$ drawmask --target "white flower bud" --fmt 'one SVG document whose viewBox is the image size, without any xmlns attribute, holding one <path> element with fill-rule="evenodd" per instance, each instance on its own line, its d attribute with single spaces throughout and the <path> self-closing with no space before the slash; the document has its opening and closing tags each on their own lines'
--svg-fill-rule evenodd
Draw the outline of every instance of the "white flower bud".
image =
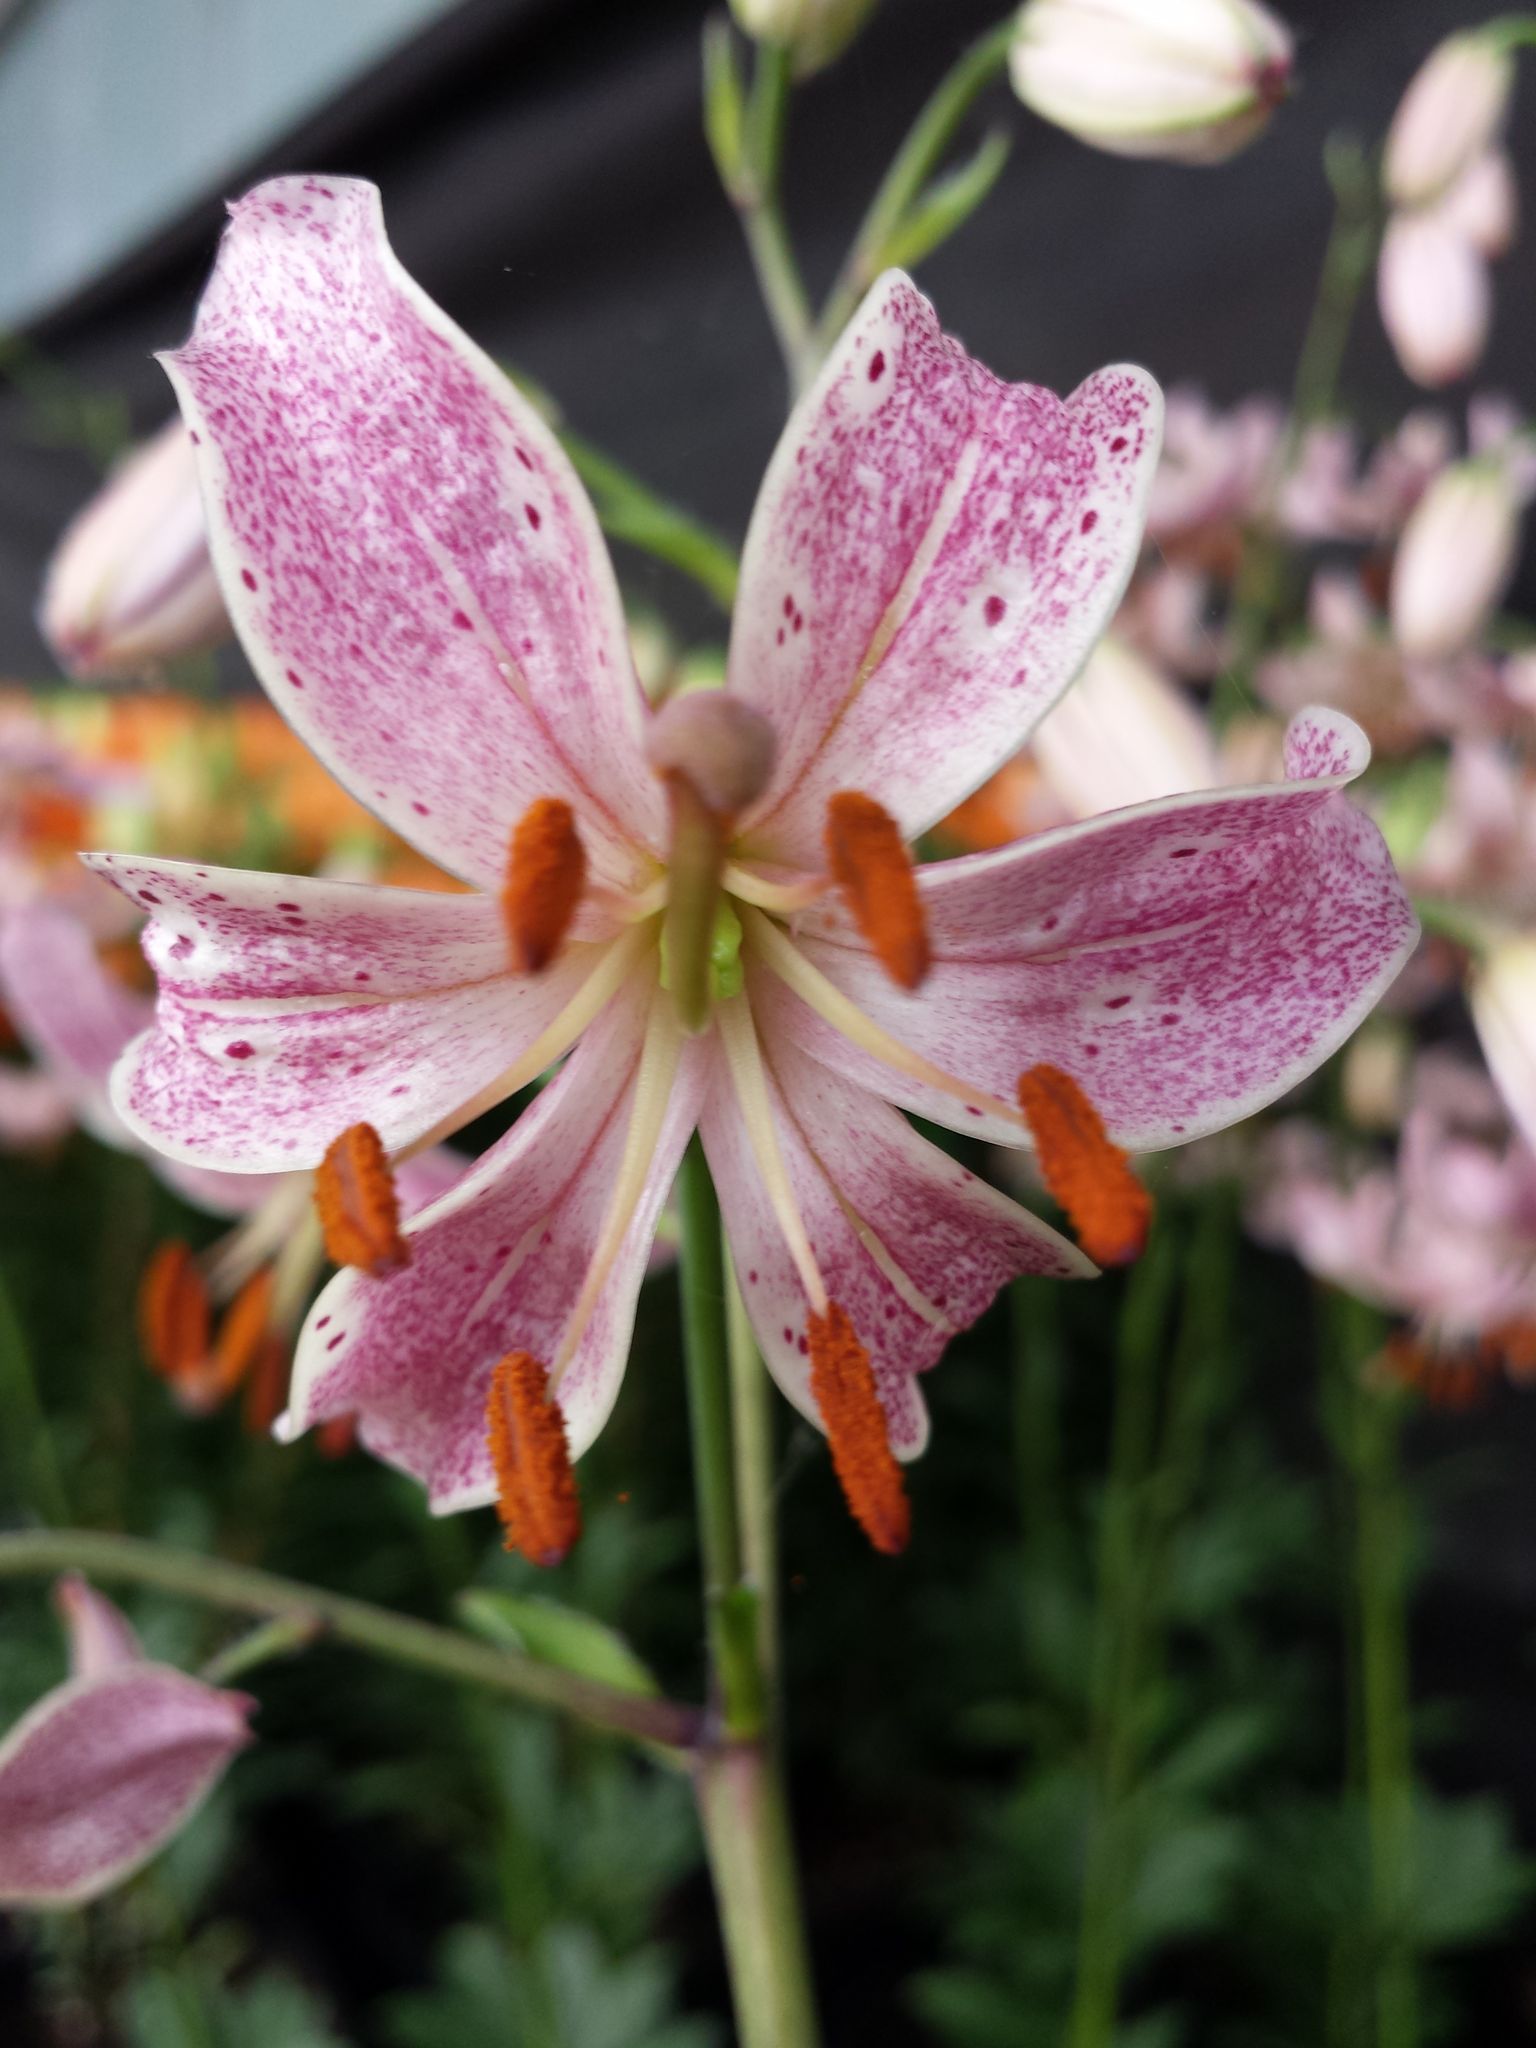
<svg viewBox="0 0 1536 2048">
<path fill-rule="evenodd" d="M 1391 587 L 1391 622 L 1394 639 L 1407 656 L 1429 660 L 1448 658 L 1473 645 L 1503 595 L 1516 563 L 1519 535 L 1519 503 L 1506 463 L 1496 457 L 1465 461 L 1444 471 L 1425 493 L 1405 526 L 1394 563 Z"/>
<path fill-rule="evenodd" d="M 1435 389 L 1468 374 L 1483 353 L 1491 316 L 1491 288 L 1485 259 L 1476 245 L 1440 207 L 1420 213 L 1400 213 L 1391 219 L 1383 239 L 1377 274 L 1378 305 L 1383 324 L 1405 373 L 1422 386 Z"/>
<path fill-rule="evenodd" d="M 1536 938 L 1512 935 L 1497 942 L 1474 972 L 1468 990 L 1474 1024 L 1491 1073 L 1509 1113 L 1529 1145 L 1536 1147 Z"/>
<path fill-rule="evenodd" d="M 834 60 L 854 38 L 875 6 L 875 0 L 729 0 L 739 28 L 755 40 L 779 43 L 790 48 L 797 74 L 803 76 L 820 69 Z"/>
<path fill-rule="evenodd" d="M 1293 46 L 1287 28 L 1255 0 L 1025 0 L 1009 57 L 1014 89 L 1030 109 L 1092 146 L 1120 154 L 1201 164 L 1222 161 L 1251 141 L 1289 90 Z"/>
<path fill-rule="evenodd" d="M 1396 112 L 1386 144 L 1383 171 L 1386 193 L 1396 206 L 1418 206 L 1438 198 L 1496 138 L 1505 120 L 1514 79 L 1514 57 L 1484 31 L 1453 34 L 1434 50 L 1412 80 Z"/>
<path fill-rule="evenodd" d="M 63 666 L 79 678 L 131 679 L 157 670 L 167 659 L 224 641 L 231 631 L 208 551 L 202 506 L 188 431 L 178 417 L 130 454 L 65 531 L 49 564 L 39 616 L 41 630 Z"/>
</svg>

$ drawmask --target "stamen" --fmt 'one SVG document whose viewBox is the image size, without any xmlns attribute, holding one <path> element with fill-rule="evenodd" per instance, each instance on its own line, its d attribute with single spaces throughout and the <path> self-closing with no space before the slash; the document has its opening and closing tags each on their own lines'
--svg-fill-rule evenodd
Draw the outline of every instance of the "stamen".
<svg viewBox="0 0 1536 2048">
<path fill-rule="evenodd" d="M 857 791 L 835 793 L 828 805 L 824 839 L 830 870 L 860 931 L 891 978 L 907 990 L 918 987 L 929 969 L 930 955 L 924 910 L 910 858 L 894 819 L 877 802 Z"/>
<path fill-rule="evenodd" d="M 247 1380 L 271 1333 L 271 1320 L 275 1280 L 273 1269 L 267 1266 L 253 1274 L 234 1297 L 220 1324 L 214 1344 L 208 1391 L 212 1404 L 219 1403 Z"/>
<path fill-rule="evenodd" d="M 586 879 L 587 860 L 570 805 L 560 798 L 540 798 L 530 806 L 514 828 L 501 903 L 516 970 L 528 974 L 541 972 L 557 954 L 581 899 Z"/>
<path fill-rule="evenodd" d="M 506 1532 L 506 1548 L 517 1550 L 532 1563 L 547 1568 L 561 1563 L 581 1532 L 580 1506 L 561 1412 L 548 1396 L 546 1369 L 528 1353 L 519 1351 L 504 1357 L 494 1370 L 487 1400 L 488 1438 L 498 1486 L 497 1510 Z"/>
<path fill-rule="evenodd" d="M 823 1315 L 810 1314 L 807 1327 L 811 1361 L 810 1386 L 825 1425 L 835 1470 L 852 1514 L 876 1549 L 891 1556 L 906 1548 L 910 1533 L 910 1510 L 901 1469 L 890 1448 L 886 1419 L 878 1397 L 870 1361 L 845 1310 L 834 1300 Z"/>
<path fill-rule="evenodd" d="M 1054 1065 L 1040 1064 L 1025 1071 L 1018 1083 L 1020 1105 L 1036 1145 L 1040 1169 L 1048 1191 L 1066 1212 L 1084 1252 L 1102 1267 L 1134 1262 L 1144 1249 L 1153 1211 L 1150 1197 L 1131 1169 L 1126 1156 L 1108 1137 L 1099 1114 L 1075 1079 Z"/>
<path fill-rule="evenodd" d="M 315 1177 L 315 1198 L 327 1255 L 337 1265 L 355 1267 L 377 1278 L 409 1262 L 409 1245 L 400 1233 L 398 1196 L 388 1158 L 378 1132 L 366 1122 L 350 1126 L 328 1149 Z"/>
<path fill-rule="evenodd" d="M 208 1291 L 200 1269 L 189 1247 L 181 1240 L 168 1240 L 156 1248 L 141 1279 L 138 1298 L 140 1334 L 145 1356 L 155 1370 L 176 1384 L 199 1370 L 207 1360 L 211 1321 Z"/>
</svg>

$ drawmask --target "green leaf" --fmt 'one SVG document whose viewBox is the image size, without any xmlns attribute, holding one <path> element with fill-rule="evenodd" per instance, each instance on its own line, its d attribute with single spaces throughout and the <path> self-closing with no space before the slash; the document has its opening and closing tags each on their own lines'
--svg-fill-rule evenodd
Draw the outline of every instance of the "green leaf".
<svg viewBox="0 0 1536 2048">
<path fill-rule="evenodd" d="M 734 196 L 741 185 L 744 169 L 746 108 L 729 20 L 722 15 L 706 22 L 703 40 L 703 110 L 705 135 L 726 192 Z"/>
<path fill-rule="evenodd" d="M 464 1625 L 487 1640 L 625 1692 L 652 1697 L 659 1695 L 659 1683 L 618 1631 L 579 1612 L 547 1599 L 515 1596 L 498 1590 L 474 1589 L 461 1594 L 456 1609 Z"/>
<path fill-rule="evenodd" d="M 1000 129 L 989 132 L 970 160 L 928 185 L 881 247 L 878 267 L 913 267 L 956 232 L 990 193 L 1006 162 L 1011 146 L 1010 136 Z"/>
</svg>

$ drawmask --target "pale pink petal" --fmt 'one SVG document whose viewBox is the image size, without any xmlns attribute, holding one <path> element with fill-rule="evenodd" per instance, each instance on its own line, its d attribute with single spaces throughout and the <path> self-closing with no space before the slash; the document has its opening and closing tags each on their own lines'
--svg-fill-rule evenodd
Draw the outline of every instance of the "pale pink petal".
<svg viewBox="0 0 1536 2048">
<path fill-rule="evenodd" d="M 70 1100 L 76 1119 L 98 1139 L 122 1149 L 132 1142 L 109 1103 L 108 1083 L 114 1064 L 125 1047 L 153 1018 L 153 1003 L 147 995 L 131 989 L 103 965 L 87 927 L 72 914 L 42 902 L 11 913 L 0 930 L 0 991 L 19 1034 L 36 1060 L 49 1072 Z"/>
<path fill-rule="evenodd" d="M 137 1636 L 120 1609 L 77 1573 L 68 1573 L 55 1583 L 52 1596 L 67 1633 L 71 1676 L 77 1679 L 94 1678 L 120 1666 L 144 1661 Z"/>
<path fill-rule="evenodd" d="M 314 1166 L 340 1131 L 361 1120 L 373 1124 L 390 1150 L 408 1144 L 462 1105 L 527 1049 L 591 969 L 590 948 L 573 949 L 542 977 L 511 977 L 498 907 L 492 899 L 94 854 L 89 859 L 151 915 L 143 943 L 161 983 L 155 1026 L 131 1045 L 113 1076 L 113 1104 L 129 1128 L 145 1142 L 191 1164 L 241 1172 Z"/>
<path fill-rule="evenodd" d="M 236 204 L 190 342 L 165 362 L 198 445 L 214 561 L 242 644 L 278 708 L 353 793 L 444 866 L 487 883 L 501 878 L 511 825 L 537 796 L 562 796 L 576 804 L 592 855 L 609 869 L 627 866 L 627 840 L 657 841 L 663 819 L 660 791 L 639 760 L 644 701 L 630 663 L 622 608 L 595 518 L 572 469 L 539 414 L 401 269 L 386 241 L 377 189 L 356 180 L 292 176 L 267 182 Z"/>
<path fill-rule="evenodd" d="M 1306 1076 L 1351 1033 L 1399 971 L 1417 937 L 1414 916 L 1376 827 L 1338 792 L 1368 757 L 1363 734 L 1336 713 L 1301 714 L 1288 739 L 1288 783 L 1170 798 L 1037 836 L 999 851 L 920 869 L 935 964 L 917 996 L 894 988 L 832 901 L 805 915 L 796 939 L 811 961 L 887 1032 L 947 1071 L 1011 1103 L 1022 1069 L 1046 1061 L 1074 1075 L 1100 1110 L 1117 1142 L 1137 1150 L 1178 1144 L 1240 1120 Z M 902 1075 L 834 1030 L 761 972 L 752 988 L 768 1029 L 781 1028 L 838 1071 L 925 1116 L 1008 1143 L 1020 1143 L 1019 1130 Z"/>
<path fill-rule="evenodd" d="M 1100 370 L 1064 402 L 1040 387 L 1002 384 L 941 331 L 932 308 L 904 276 L 892 272 L 877 284 L 816 384 L 794 413 L 769 467 L 749 532 L 731 644 L 729 686 L 770 717 L 780 742 L 776 775 L 746 829 L 754 850 L 783 860 L 819 860 L 825 802 L 840 787 L 859 787 L 887 806 L 909 838 L 950 810 L 1013 753 L 1075 673 L 1116 606 L 1134 562 L 1160 435 L 1161 394 L 1141 369 Z"/>
<path fill-rule="evenodd" d="M 253 1703 L 244 1695 L 215 1689 L 164 1665 L 127 1663 L 96 1677 L 74 1679 L 44 1696 L 0 1745 L 0 1901 L 31 1906 L 59 1906 L 91 1900 L 132 1873 L 177 1832 L 250 1736 L 247 1721 Z"/>
<path fill-rule="evenodd" d="M 622 994 L 589 1031 L 560 1074 L 451 1192 L 405 1225 L 412 1255 L 409 1266 L 381 1281 L 351 1272 L 339 1274 L 316 1300 L 299 1339 L 286 1435 L 335 1416 L 356 1415 L 365 1446 L 426 1484 L 437 1512 L 450 1512 L 494 1500 L 496 1490 L 486 1443 L 485 1403 L 493 1366 L 514 1349 L 553 1364 L 603 1226 L 626 1134 L 647 998 L 643 989 Z M 573 1456 L 581 1456 L 606 1421 L 623 1375 L 637 1297 L 657 1219 L 696 1117 L 708 1060 L 707 1039 L 686 1049 L 646 1185 L 606 1284 L 557 1390 Z"/>
<path fill-rule="evenodd" d="M 977 1319 L 1006 1280 L 1023 1272 L 1067 1279 L 1094 1271 L 1074 1246 L 917 1134 L 900 1114 L 780 1040 L 765 1037 L 765 1060 L 778 1144 L 828 1294 L 845 1308 L 870 1356 L 896 1454 L 917 1456 L 927 1439 L 926 1411 L 915 1376 L 935 1363 L 952 1337 Z M 745 1303 L 769 1370 L 794 1406 L 820 1425 L 810 1388 L 805 1295 L 768 1198 L 735 1095 L 722 1072 L 706 1101 L 701 1130 Z"/>
<path fill-rule="evenodd" d="M 445 1194 L 461 1179 L 472 1163 L 471 1156 L 446 1145 L 439 1145 L 402 1163 L 395 1171 L 396 1187 L 403 1215 L 407 1217 L 414 1215 Z"/>
<path fill-rule="evenodd" d="M 23 1151 L 46 1147 L 62 1139 L 73 1125 L 74 1115 L 69 1098 L 54 1077 L 42 1069 L 0 1064 L 0 1150 Z"/>
</svg>

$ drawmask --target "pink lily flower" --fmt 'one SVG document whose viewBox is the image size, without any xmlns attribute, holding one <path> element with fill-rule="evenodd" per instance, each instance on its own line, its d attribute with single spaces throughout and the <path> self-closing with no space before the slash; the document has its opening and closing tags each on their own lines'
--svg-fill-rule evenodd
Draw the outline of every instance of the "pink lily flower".
<svg viewBox="0 0 1536 2048">
<path fill-rule="evenodd" d="M 191 1817 L 236 1754 L 252 1740 L 247 1722 L 255 1702 L 242 1693 L 215 1688 L 168 1666 L 145 1659 L 132 1629 L 116 1607 L 76 1576 L 60 1580 L 54 1594 L 69 1638 L 71 1675 L 35 1705 L 0 1744 L 0 1903 L 40 1908 L 82 1904 L 122 1882 L 161 1849 Z"/>
<path fill-rule="evenodd" d="M 1019 1083 L 1054 1075 L 1060 1102 L 1091 1102 L 1120 1146 L 1172 1145 L 1245 1116 L 1316 1066 L 1367 1012 L 1412 947 L 1415 923 L 1377 832 L 1339 794 L 1367 752 L 1349 722 L 1319 713 L 1293 726 L 1286 784 L 1157 802 L 983 856 L 912 870 L 902 850 L 1009 757 L 1079 668 L 1130 575 L 1158 441 L 1158 391 L 1140 370 L 1101 370 L 1066 401 L 975 365 L 900 274 L 881 280 L 789 424 L 768 470 L 746 547 L 726 688 L 652 714 L 633 675 L 616 584 L 589 504 L 546 424 L 397 266 L 371 186 L 297 176 L 265 184 L 236 206 L 191 342 L 168 362 L 202 461 L 212 547 L 237 629 L 268 692 L 343 783 L 480 893 L 451 897 L 98 854 L 92 863 L 151 913 L 145 946 L 160 976 L 158 1023 L 120 1062 L 113 1097 L 130 1127 L 177 1158 L 238 1172 L 313 1167 L 348 1133 L 336 1187 L 362 1213 L 378 1193 L 378 1158 L 351 1146 L 362 1125 L 398 1160 L 570 1058 L 533 1104 L 451 1192 L 407 1222 L 393 1271 L 338 1275 L 301 1333 L 286 1433 L 353 1412 L 365 1446 L 424 1481 L 439 1512 L 497 1500 L 548 1557 L 570 1533 L 559 1455 L 590 1446 L 616 1399 L 650 1238 L 690 1133 L 700 1130 L 758 1341 L 789 1400 L 829 1432 L 850 1499 L 881 1547 L 901 1547 L 890 1486 L 873 1501 L 855 1471 L 919 1453 L 928 1433 L 919 1377 L 1014 1273 L 1089 1273 L 1076 1248 L 916 1134 L 900 1109 L 1008 1146 L 1030 1143 Z M 1077 1166 L 1108 1176 L 1101 1146 L 1086 1139 Z"/>
</svg>

